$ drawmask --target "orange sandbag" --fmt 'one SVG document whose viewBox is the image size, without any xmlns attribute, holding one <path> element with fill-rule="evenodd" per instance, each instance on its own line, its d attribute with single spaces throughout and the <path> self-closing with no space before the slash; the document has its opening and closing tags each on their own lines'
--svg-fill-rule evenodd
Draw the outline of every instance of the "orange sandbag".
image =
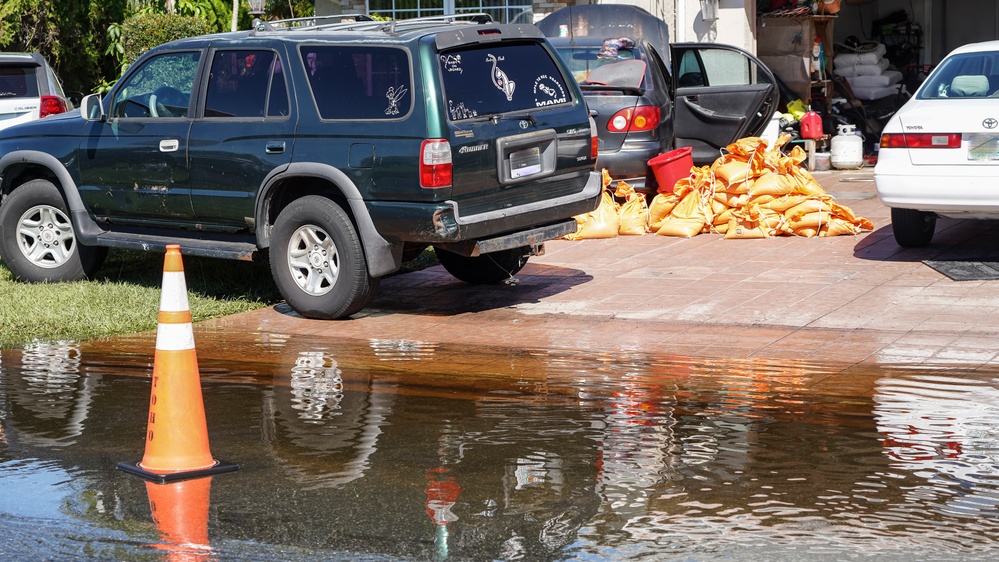
<svg viewBox="0 0 999 562">
<path fill-rule="evenodd" d="M 817 235 L 819 231 L 815 228 L 805 227 L 800 227 L 789 231 L 796 236 L 809 237 L 813 237 Z"/>
<path fill-rule="evenodd" d="M 691 237 L 697 234 L 707 225 L 711 223 L 712 213 L 701 197 L 700 192 L 692 191 L 672 209 L 671 214 L 663 220 L 656 232 L 659 235 Z"/>
<path fill-rule="evenodd" d="M 848 221 L 840 218 L 833 217 L 828 223 L 823 226 L 819 232 L 819 237 L 824 237 L 842 235 L 854 235 L 860 233 L 860 228 Z"/>
<path fill-rule="evenodd" d="M 565 237 L 570 240 L 610 238 L 618 236 L 620 225 L 620 219 L 618 206 L 609 191 L 603 190 L 601 201 L 597 209 L 589 213 L 575 217 L 577 222 L 577 231 Z"/>
<path fill-rule="evenodd" d="M 635 188 L 631 185 L 623 181 L 619 181 L 616 189 L 614 192 L 614 196 L 620 198 L 626 199 L 631 195 L 636 193 Z"/>
<path fill-rule="evenodd" d="M 670 216 L 665 219 L 655 234 L 662 236 L 672 236 L 690 238 L 700 233 L 706 224 L 702 219 L 692 218 L 681 218 Z"/>
<path fill-rule="evenodd" d="M 797 184 L 795 179 L 786 175 L 778 173 L 764 173 L 752 183 L 749 189 L 750 196 L 755 197 L 763 195 L 781 196 L 788 195 L 793 193 Z"/>
<path fill-rule="evenodd" d="M 818 211 L 801 215 L 797 215 L 789 218 L 790 224 L 792 231 L 796 231 L 802 228 L 820 229 L 825 225 L 829 223 L 833 217 L 829 212 Z"/>
<path fill-rule="evenodd" d="M 673 187 L 668 190 L 656 190 L 661 194 L 667 194 L 665 195 L 673 194 L 677 196 L 678 200 L 683 198 L 689 192 L 694 189 L 692 185 L 690 176 L 685 178 L 682 178 L 675 183 Z"/>
<path fill-rule="evenodd" d="M 755 203 L 764 208 L 783 213 L 789 209 L 808 200 L 808 196 L 802 195 L 787 195 L 779 197 L 761 196 L 759 201 L 755 198 L 750 200 L 750 204 Z M 764 200 L 769 197 L 769 200 Z"/>
<path fill-rule="evenodd" d="M 760 137 L 744 137 L 726 146 L 725 149 L 728 153 L 742 156 L 747 158 L 759 150 L 765 150 L 767 146 L 767 141 Z"/>
<path fill-rule="evenodd" d="M 714 169 L 714 173 L 718 180 L 726 187 L 742 182 L 751 177 L 751 166 L 749 162 L 742 160 L 733 160 Z"/>
<path fill-rule="evenodd" d="M 653 199 L 649 209 L 649 217 L 648 219 L 649 231 L 657 231 L 660 226 L 662 221 L 666 218 L 679 201 L 678 197 L 675 195 L 657 194 Z"/>
<path fill-rule="evenodd" d="M 832 203 L 832 212 L 834 216 L 841 218 L 855 225 L 862 230 L 873 230 L 873 223 L 868 219 L 861 217 L 856 217 L 852 210 L 848 207 L 836 203 Z"/>
<path fill-rule="evenodd" d="M 735 193 L 730 193 L 726 191 L 720 191 L 715 193 L 713 199 L 720 202 L 726 206 L 737 208 L 745 206 L 749 202 L 749 197 L 748 193 L 737 194 Z"/>
<path fill-rule="evenodd" d="M 713 222 L 713 226 L 718 227 L 723 225 L 727 226 L 732 217 L 734 209 L 728 208 L 723 211 L 719 213 L 716 213 Z"/>
<path fill-rule="evenodd" d="M 833 206 L 828 195 L 824 197 L 807 197 L 803 202 L 788 209 L 784 213 L 785 217 L 790 220 L 812 213 L 823 212 L 831 216 L 833 210 Z"/>
<path fill-rule="evenodd" d="M 769 227 L 766 223 L 757 205 L 736 210 L 731 213 L 731 218 L 725 236 L 726 239 L 746 239 L 767 238 L 770 236 Z"/>
<path fill-rule="evenodd" d="M 619 234 L 624 235 L 642 235 L 646 234 L 649 215 L 649 208 L 645 200 L 645 195 L 640 193 L 632 193 L 624 204 L 620 208 L 620 219 Z"/>
<path fill-rule="evenodd" d="M 791 175 L 797 180 L 798 184 L 794 193 L 806 195 L 826 195 L 825 191 L 817 181 L 806 171 L 799 167 L 795 166 L 786 171 L 787 175 Z"/>
</svg>

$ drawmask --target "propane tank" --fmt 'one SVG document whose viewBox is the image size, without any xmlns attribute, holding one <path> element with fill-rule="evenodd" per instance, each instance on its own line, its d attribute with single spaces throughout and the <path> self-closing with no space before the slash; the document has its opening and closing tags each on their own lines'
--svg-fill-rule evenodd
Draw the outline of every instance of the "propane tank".
<svg viewBox="0 0 999 562">
<path fill-rule="evenodd" d="M 862 167 L 864 162 L 863 155 L 863 138 L 857 134 L 855 125 L 842 124 L 837 126 L 838 134 L 834 136 L 831 142 L 831 149 L 830 162 L 832 166 L 838 169 L 854 169 Z"/>
</svg>

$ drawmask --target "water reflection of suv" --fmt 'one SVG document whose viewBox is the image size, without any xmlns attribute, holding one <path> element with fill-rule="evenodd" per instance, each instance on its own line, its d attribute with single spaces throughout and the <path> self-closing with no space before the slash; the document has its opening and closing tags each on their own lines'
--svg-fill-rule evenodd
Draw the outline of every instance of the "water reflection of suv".
<svg viewBox="0 0 999 562">
<path fill-rule="evenodd" d="M 0 256 L 17 278 L 27 281 L 63 281 L 85 277 L 99 269 L 107 247 L 157 250 L 176 242 L 186 254 L 246 260 L 267 249 L 275 282 L 291 307 L 309 318 L 341 318 L 362 309 L 376 290 L 379 278 L 400 268 L 402 261 L 433 244 L 442 265 L 458 279 L 473 283 L 494 283 L 510 277 L 547 241 L 575 231 L 575 215 L 595 209 L 602 187 L 595 169 L 596 133 L 579 89 L 546 38 L 533 26 L 495 24 L 482 15 L 383 22 L 314 20 L 307 28 L 297 21 L 262 24 L 253 31 L 191 38 L 162 45 L 142 56 L 103 99 L 93 94 L 82 101 L 82 112 L 12 128 L 0 142 L 2 188 Z"/>
</svg>

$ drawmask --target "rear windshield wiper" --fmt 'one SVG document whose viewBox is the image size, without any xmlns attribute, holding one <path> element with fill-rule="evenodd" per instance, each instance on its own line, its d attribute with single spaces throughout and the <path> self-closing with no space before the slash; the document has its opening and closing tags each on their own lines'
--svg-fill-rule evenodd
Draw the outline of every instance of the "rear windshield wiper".
<svg viewBox="0 0 999 562">
<path fill-rule="evenodd" d="M 583 91 L 619 91 L 626 94 L 636 95 L 640 96 L 645 94 L 646 89 L 640 87 L 624 86 L 618 86 L 607 84 L 583 83 L 580 86 Z"/>
<path fill-rule="evenodd" d="M 527 120 L 533 125 L 537 125 L 538 121 L 530 112 L 524 112 L 522 113 L 495 113 L 477 116 L 473 118 L 469 119 L 469 121 L 491 121 L 494 125 L 497 124 L 502 120 Z"/>
</svg>

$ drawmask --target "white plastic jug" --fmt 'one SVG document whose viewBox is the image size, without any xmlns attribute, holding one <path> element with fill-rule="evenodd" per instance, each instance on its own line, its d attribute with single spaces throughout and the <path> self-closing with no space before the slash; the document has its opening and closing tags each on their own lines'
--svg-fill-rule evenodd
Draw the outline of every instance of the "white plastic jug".
<svg viewBox="0 0 999 562">
<path fill-rule="evenodd" d="M 863 155 L 863 137 L 858 134 L 854 125 L 841 125 L 837 126 L 838 134 L 831 140 L 831 147 L 830 162 L 832 166 L 838 169 L 854 169 L 862 167 L 864 162 Z"/>
</svg>

